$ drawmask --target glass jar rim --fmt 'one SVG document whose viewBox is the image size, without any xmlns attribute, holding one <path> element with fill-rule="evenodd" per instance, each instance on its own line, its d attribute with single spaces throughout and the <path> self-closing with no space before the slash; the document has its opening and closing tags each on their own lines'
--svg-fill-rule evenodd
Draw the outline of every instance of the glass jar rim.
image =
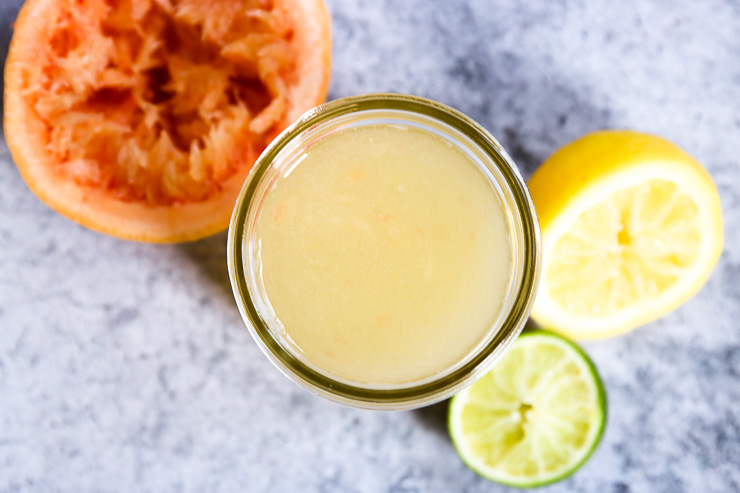
<svg viewBox="0 0 740 493">
<path fill-rule="evenodd" d="M 508 348 L 520 333 L 529 315 L 538 284 L 541 266 L 541 239 L 536 213 L 526 185 L 516 166 L 501 145 L 481 126 L 465 115 L 447 106 L 422 97 L 390 93 L 374 93 L 335 100 L 310 110 L 273 140 L 256 161 L 245 182 L 237 199 L 230 223 L 227 248 L 229 274 L 235 298 L 242 317 L 252 336 L 266 356 L 289 378 L 310 391 L 341 404 L 370 409 L 408 409 L 428 405 L 451 396 L 484 374 Z M 384 110 L 419 115 L 434 120 L 452 128 L 462 134 L 487 156 L 496 167 L 512 194 L 521 220 L 521 240 L 524 252 L 521 279 L 516 294 L 495 336 L 456 371 L 423 381 L 417 385 L 394 388 L 373 388 L 336 379 L 307 365 L 288 350 L 275 338 L 254 302 L 254 292 L 245 273 L 248 260 L 245 250 L 247 216 L 259 184 L 266 172 L 288 145 L 300 139 L 321 124 L 340 118 L 369 112 L 375 110 Z"/>
</svg>

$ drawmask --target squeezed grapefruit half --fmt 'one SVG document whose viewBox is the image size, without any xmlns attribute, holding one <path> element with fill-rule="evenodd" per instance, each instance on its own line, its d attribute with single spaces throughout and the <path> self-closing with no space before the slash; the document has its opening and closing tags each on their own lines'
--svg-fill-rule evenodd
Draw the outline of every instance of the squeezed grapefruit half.
<svg viewBox="0 0 740 493">
<path fill-rule="evenodd" d="M 226 228 L 237 194 L 254 161 L 271 139 L 308 109 L 325 101 L 330 72 L 331 37 L 329 16 L 323 0 L 27 0 L 18 17 L 5 68 L 4 127 L 6 140 L 22 177 L 34 193 L 51 208 L 86 227 L 121 238 L 151 242 L 174 242 L 198 239 Z"/>
</svg>

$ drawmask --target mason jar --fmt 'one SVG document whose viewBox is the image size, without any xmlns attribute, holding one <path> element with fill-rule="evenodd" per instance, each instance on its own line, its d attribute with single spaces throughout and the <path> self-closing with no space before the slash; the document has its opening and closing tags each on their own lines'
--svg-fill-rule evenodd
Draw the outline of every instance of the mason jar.
<svg viewBox="0 0 740 493">
<path fill-rule="evenodd" d="M 533 203 L 525 183 L 515 164 L 495 138 L 478 124 L 460 112 L 439 103 L 420 97 L 396 94 L 370 94 L 336 100 L 310 110 L 278 136 L 259 157 L 245 182 L 235 205 L 228 236 L 228 269 L 235 298 L 242 317 L 254 340 L 273 364 L 289 378 L 311 392 L 341 404 L 370 409 L 399 410 L 426 406 L 451 396 L 486 373 L 514 342 L 527 321 L 537 288 L 541 267 L 541 244 L 539 227 Z M 480 170 L 503 204 L 511 248 L 510 282 L 503 300 L 493 300 L 501 306 L 498 315 L 485 332 L 485 336 L 465 357 L 425 378 L 399 383 L 378 383 L 350 380 L 336 376 L 309 359 L 289 336 L 290 328 L 282 326 L 268 297 L 261 276 L 255 232 L 264 202 L 280 177 L 291 171 L 305 153 L 323 139 L 342 131 L 369 125 L 392 125 L 431 132 L 467 155 Z"/>
</svg>

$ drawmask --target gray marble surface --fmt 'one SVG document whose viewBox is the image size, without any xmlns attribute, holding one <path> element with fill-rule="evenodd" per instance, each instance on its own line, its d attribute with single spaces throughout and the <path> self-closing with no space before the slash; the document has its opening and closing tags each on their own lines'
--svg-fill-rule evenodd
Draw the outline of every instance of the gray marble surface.
<svg viewBox="0 0 740 493">
<path fill-rule="evenodd" d="M 344 408 L 316 398 L 294 385 L 269 364 L 244 329 L 230 291 L 226 267 L 224 233 L 190 245 L 156 246 L 123 242 L 85 230 L 47 209 L 25 188 L 3 141 L 0 145 L 0 492 L 500 492 L 508 489 L 479 479 L 458 460 L 445 430 L 446 404 L 411 412 L 379 413 Z M 468 113 L 497 135 L 528 176 L 555 148 L 589 131 L 605 128 L 631 128 L 660 134 L 680 144 L 705 164 L 718 184 L 723 204 L 727 242 L 719 266 L 701 293 L 670 316 L 628 335 L 584 345 L 603 374 L 611 403 L 605 438 L 593 458 L 573 478 L 544 490 L 555 492 L 740 492 L 740 64 L 740 4 L 736 1 L 584 1 L 492 2 L 331 0 L 335 45 L 331 98 L 379 90 L 409 92 L 437 99 Z M 20 0 L 1 0 L 0 42 L 3 57 Z"/>
</svg>

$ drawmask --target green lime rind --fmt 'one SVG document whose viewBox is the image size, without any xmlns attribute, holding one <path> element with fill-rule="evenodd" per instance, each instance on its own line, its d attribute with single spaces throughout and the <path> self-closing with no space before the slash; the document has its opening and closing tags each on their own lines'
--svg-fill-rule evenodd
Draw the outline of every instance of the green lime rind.
<svg viewBox="0 0 740 493">
<path fill-rule="evenodd" d="M 586 366 L 597 394 L 598 418 L 597 429 L 587 450 L 579 460 L 561 472 L 545 478 L 539 477 L 531 479 L 524 478 L 520 481 L 501 477 L 479 468 L 471 463 L 459 442 L 460 438 L 456 436 L 454 418 L 458 415 L 454 412 L 457 405 L 461 406 L 466 403 L 458 397 L 463 393 L 454 396 L 451 400 L 448 415 L 448 429 L 454 446 L 463 463 L 477 474 L 490 481 L 509 486 L 521 488 L 532 488 L 546 486 L 564 480 L 571 476 L 587 462 L 597 448 L 603 436 L 607 420 L 607 396 L 604 384 L 593 362 L 583 350 L 574 342 L 559 334 L 543 329 L 527 329 L 521 334 L 519 339 L 535 337 L 540 337 L 557 339 L 573 351 Z"/>
</svg>

